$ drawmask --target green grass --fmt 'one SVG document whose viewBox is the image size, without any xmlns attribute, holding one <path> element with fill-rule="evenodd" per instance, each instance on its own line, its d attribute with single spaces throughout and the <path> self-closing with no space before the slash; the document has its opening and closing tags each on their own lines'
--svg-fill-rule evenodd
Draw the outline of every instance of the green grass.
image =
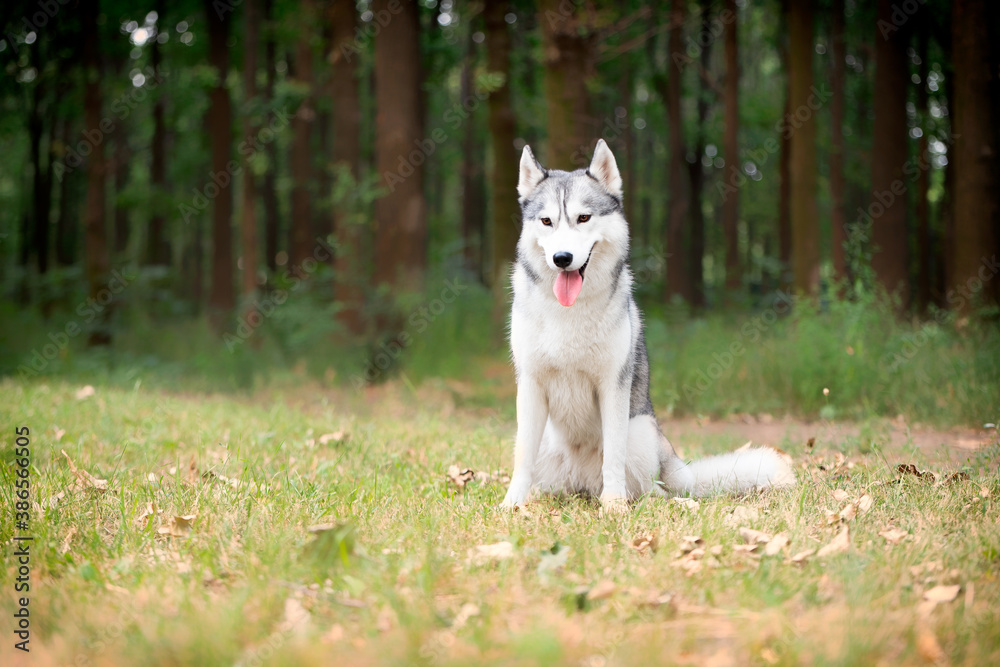
<svg viewBox="0 0 1000 667">
<path fill-rule="evenodd" d="M 980 450 L 966 462 L 950 462 L 934 451 L 894 450 L 872 429 L 875 448 L 863 454 L 849 441 L 819 441 L 811 454 L 794 442 L 799 484 L 791 491 L 701 500 L 696 511 L 667 500 L 644 499 L 623 516 L 603 517 L 593 500 L 547 497 L 512 515 L 495 510 L 505 491 L 502 481 L 474 481 L 459 489 L 445 474 L 452 463 L 488 472 L 510 468 L 513 425 L 509 379 L 482 385 L 458 381 L 397 381 L 360 393 L 302 378 L 236 394 L 152 388 L 153 382 L 97 385 L 95 396 L 77 399 L 80 382 L 48 378 L 1 381 L 4 440 L 0 492 L 5 508 L 13 506 L 13 428 L 28 425 L 32 433 L 33 546 L 31 608 L 33 653 L 22 664 L 119 664 L 139 665 L 468 664 L 921 664 L 938 650 L 954 664 L 995 664 L 1000 658 L 1000 610 L 997 444 Z M 789 556 L 828 544 L 840 528 L 825 518 L 867 493 L 873 506 L 850 521 L 848 551 L 792 565 Z M 739 527 L 786 534 L 791 543 L 775 557 L 739 552 Z M 948 485 L 898 477 L 893 465 L 903 460 L 942 475 L 965 468 L 972 478 Z M 4 631 L 0 662 L 10 665 L 13 562 L 8 557 L 2 576 Z M 732 448 L 739 440 L 689 434 L 681 444 L 688 458 Z M 926 613 L 918 610 L 924 592 L 937 584 L 961 584 L 957 598 Z M 108 480 L 108 490 L 78 489 L 62 451 L 96 478 Z M 683 537 L 699 536 L 706 551 L 692 571 L 678 564 Z M 470 560 L 470 549 L 500 542 L 513 544 L 507 560 Z M 190 532 L 179 537 L 160 533 L 173 516 L 194 515 Z M 895 547 L 878 535 L 890 526 L 909 534 Z M 654 533 L 658 548 L 638 552 L 632 539 Z M 727 519 L 738 505 L 754 510 L 757 518 Z M 4 544 L 13 531 L 11 512 L 1 512 Z M 602 581 L 615 585 L 607 597 L 587 598 Z M 313 535 L 315 524 L 333 524 L 337 529 Z"/>
</svg>

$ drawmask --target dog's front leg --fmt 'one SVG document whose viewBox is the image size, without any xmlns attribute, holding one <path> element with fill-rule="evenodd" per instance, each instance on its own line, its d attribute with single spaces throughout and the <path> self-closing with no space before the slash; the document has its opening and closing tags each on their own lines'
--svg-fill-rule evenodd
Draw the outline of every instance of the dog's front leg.
<svg viewBox="0 0 1000 667">
<path fill-rule="evenodd" d="M 532 488 L 535 463 L 548 415 L 547 399 L 543 390 L 531 374 L 525 373 L 518 380 L 516 403 L 517 417 L 517 430 L 515 446 L 515 460 L 509 489 L 500 507 L 510 508 L 525 503 Z"/>
<path fill-rule="evenodd" d="M 620 382 L 617 378 L 610 378 L 611 382 L 601 387 L 600 397 L 603 449 L 602 471 L 603 487 L 600 499 L 602 507 L 612 510 L 624 510 L 627 502 L 627 488 L 626 479 L 630 384 Z"/>
</svg>

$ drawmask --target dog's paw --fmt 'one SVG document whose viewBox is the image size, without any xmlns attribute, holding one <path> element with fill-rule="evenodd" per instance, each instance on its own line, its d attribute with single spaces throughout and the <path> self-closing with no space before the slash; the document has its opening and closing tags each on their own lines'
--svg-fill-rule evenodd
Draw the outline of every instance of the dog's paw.
<svg viewBox="0 0 1000 667">
<path fill-rule="evenodd" d="M 600 498 L 601 510 L 602 516 L 619 516 L 627 513 L 629 506 L 628 500 L 624 497 L 613 495 L 606 495 L 602 494 Z"/>
</svg>

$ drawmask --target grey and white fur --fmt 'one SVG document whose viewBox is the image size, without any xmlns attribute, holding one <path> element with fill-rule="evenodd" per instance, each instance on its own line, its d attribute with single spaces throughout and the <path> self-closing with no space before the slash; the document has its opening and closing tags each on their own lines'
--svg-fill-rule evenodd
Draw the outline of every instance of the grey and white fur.
<svg viewBox="0 0 1000 667">
<path fill-rule="evenodd" d="M 719 492 L 739 493 L 761 488 L 794 485 L 794 472 L 777 451 L 767 448 L 753 448 L 686 463 L 680 460 L 658 426 L 649 395 L 649 362 L 643 334 L 642 315 L 632 295 L 633 278 L 629 266 L 629 234 L 622 203 L 622 180 L 613 155 L 604 141 L 599 139 L 589 168 L 570 172 L 544 169 L 525 145 L 521 158 L 518 190 L 523 222 L 512 279 L 513 293 L 510 338 L 517 380 L 517 430 L 511 483 L 502 506 L 519 506 L 538 493 L 576 493 L 599 496 L 603 506 L 621 510 L 626 502 L 652 492 L 699 496 Z"/>
</svg>

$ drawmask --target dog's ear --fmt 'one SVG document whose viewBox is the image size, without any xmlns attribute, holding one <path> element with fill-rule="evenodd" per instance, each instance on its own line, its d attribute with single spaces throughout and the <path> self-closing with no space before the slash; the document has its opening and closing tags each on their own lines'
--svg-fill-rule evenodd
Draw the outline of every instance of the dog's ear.
<svg viewBox="0 0 1000 667">
<path fill-rule="evenodd" d="M 518 193 L 521 198 L 527 197 L 547 175 L 546 171 L 538 162 L 535 158 L 528 144 L 523 147 L 519 170 L 519 180 L 517 188 Z"/>
<path fill-rule="evenodd" d="M 622 187 L 623 183 L 614 157 L 609 147 L 603 139 L 599 139 L 596 145 L 591 163 L 587 172 L 602 185 L 608 193 L 620 199 L 623 194 Z"/>
</svg>

